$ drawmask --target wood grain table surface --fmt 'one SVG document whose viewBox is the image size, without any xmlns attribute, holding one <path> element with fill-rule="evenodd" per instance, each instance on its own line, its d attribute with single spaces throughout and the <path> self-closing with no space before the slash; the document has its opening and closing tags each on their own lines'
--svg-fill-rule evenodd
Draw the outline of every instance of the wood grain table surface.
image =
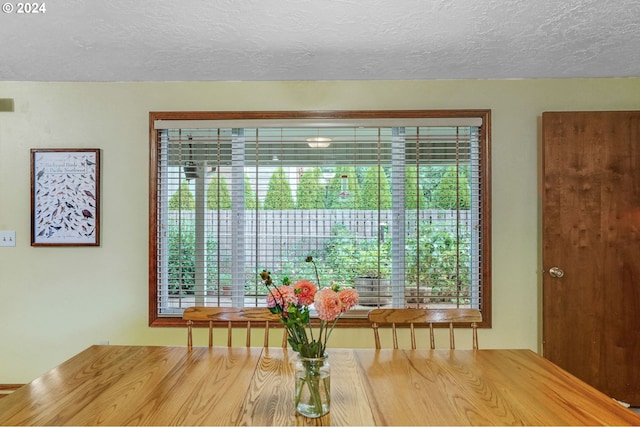
<svg viewBox="0 0 640 427">
<path fill-rule="evenodd" d="M 6 397 L 0 400 L 0 425 L 400 425 L 640 425 L 640 416 L 529 350 L 420 350 L 328 349 L 331 371 L 331 413 L 313 421 L 295 414 L 293 363 L 296 353 L 278 348 L 215 347 L 211 349 L 196 346 L 190 351 L 183 347 L 139 346 L 92 346 Z"/>
</svg>

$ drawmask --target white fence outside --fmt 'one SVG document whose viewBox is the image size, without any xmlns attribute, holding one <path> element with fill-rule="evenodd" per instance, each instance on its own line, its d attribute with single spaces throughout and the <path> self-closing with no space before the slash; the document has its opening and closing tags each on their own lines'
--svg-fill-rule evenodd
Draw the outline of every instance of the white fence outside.
<svg viewBox="0 0 640 427">
<path fill-rule="evenodd" d="M 360 239 L 389 239 L 393 232 L 394 224 L 391 210 L 261 210 L 244 212 L 244 245 L 253 260 L 258 253 L 262 262 L 276 261 L 294 250 L 298 256 L 311 252 L 321 251 L 328 240 L 332 238 L 336 226 L 343 226 Z M 457 224 L 461 224 L 466 231 L 471 232 L 471 211 L 431 210 L 422 210 L 416 220 L 416 211 L 407 211 L 405 229 L 408 235 L 413 235 L 418 221 L 428 221 L 436 228 L 454 231 Z M 221 254 L 231 254 L 233 211 L 227 211 L 206 211 L 204 219 L 206 239 L 216 239 L 219 245 L 218 249 Z M 182 223 L 186 231 L 192 228 L 195 221 L 195 211 L 182 212 L 180 220 L 178 211 L 170 211 L 169 222 L 175 224 Z M 256 234 L 259 238 L 256 242 Z"/>
<path fill-rule="evenodd" d="M 392 236 L 394 225 L 392 211 L 362 210 L 288 210 L 284 211 L 245 211 L 243 220 L 244 228 L 244 265 L 254 265 L 275 270 L 285 261 L 298 261 L 302 264 L 306 256 L 313 253 L 322 253 L 326 245 L 334 236 L 334 227 L 341 226 L 347 229 L 358 239 L 388 239 Z M 204 217 L 205 240 L 216 242 L 217 249 L 215 254 L 204 254 L 207 258 L 211 256 L 216 259 L 219 272 L 228 277 L 220 285 L 231 279 L 233 248 L 233 223 L 234 217 L 232 211 L 206 211 Z M 407 211 L 405 228 L 406 236 L 415 235 L 417 222 L 429 221 L 435 228 L 454 232 L 458 224 L 468 233 L 471 232 L 472 220 L 470 211 L 423 210 L 417 218 L 416 211 Z M 219 288 L 215 296 L 208 296 L 197 291 L 198 296 L 186 295 L 169 299 L 165 282 L 161 295 L 161 305 L 164 309 L 171 310 L 179 309 L 192 299 L 201 304 L 206 303 L 206 299 L 211 298 L 215 304 L 236 304 L 242 299 L 251 298 L 253 302 L 245 301 L 245 304 L 253 305 L 264 303 L 256 296 L 251 297 L 245 292 L 243 283 L 237 283 L 231 286 L 233 290 L 223 293 Z M 184 234 L 194 233 L 196 216 L 195 211 L 185 212 L 170 211 L 168 217 L 170 226 L 180 225 Z M 416 303 L 423 303 L 422 299 L 417 299 Z"/>
</svg>

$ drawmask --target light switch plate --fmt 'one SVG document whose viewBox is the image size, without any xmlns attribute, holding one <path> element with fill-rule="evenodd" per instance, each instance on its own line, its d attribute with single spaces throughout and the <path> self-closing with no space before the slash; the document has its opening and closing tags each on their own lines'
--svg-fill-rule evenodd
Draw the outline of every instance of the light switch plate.
<svg viewBox="0 0 640 427">
<path fill-rule="evenodd" d="M 16 235 L 15 231 L 0 231 L 0 247 L 11 247 L 16 246 Z"/>
</svg>

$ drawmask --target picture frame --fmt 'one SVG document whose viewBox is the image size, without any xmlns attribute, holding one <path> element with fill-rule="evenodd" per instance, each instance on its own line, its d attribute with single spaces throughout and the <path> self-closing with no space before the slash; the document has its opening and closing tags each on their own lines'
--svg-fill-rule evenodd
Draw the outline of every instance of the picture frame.
<svg viewBox="0 0 640 427">
<path fill-rule="evenodd" d="M 100 246 L 100 149 L 66 149 L 31 149 L 31 246 Z"/>
</svg>

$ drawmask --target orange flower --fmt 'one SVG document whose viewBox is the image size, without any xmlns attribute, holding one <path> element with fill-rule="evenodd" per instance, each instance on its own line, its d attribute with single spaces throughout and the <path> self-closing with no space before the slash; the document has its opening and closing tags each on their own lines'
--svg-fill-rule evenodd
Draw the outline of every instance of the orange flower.
<svg viewBox="0 0 640 427">
<path fill-rule="evenodd" d="M 355 306 L 358 302 L 359 296 L 356 290 L 348 288 L 338 291 L 338 297 L 342 304 L 342 308 L 341 310 L 343 313 L 349 310 Z"/>
<path fill-rule="evenodd" d="M 285 313 L 288 307 L 289 303 L 297 304 L 297 299 L 294 291 L 291 286 L 281 286 L 274 289 L 275 290 L 270 290 L 267 296 L 267 307 L 271 308 L 279 306 Z"/>
<path fill-rule="evenodd" d="M 358 293 L 353 289 L 340 290 L 340 286 L 334 283 L 331 287 L 326 287 L 318 290 L 320 280 L 315 262 L 311 256 L 307 256 L 306 261 L 312 263 L 316 274 L 317 284 L 307 280 L 299 280 L 292 286 L 288 277 L 282 278 L 282 285 L 277 287 L 274 285 L 269 272 L 264 269 L 260 274 L 261 283 L 267 288 L 267 306 L 271 312 L 280 316 L 280 320 L 287 330 L 288 342 L 293 350 L 300 353 L 304 357 L 323 357 L 325 354 L 327 342 L 341 314 L 354 307 L 358 301 Z M 313 304 L 320 320 L 318 334 L 314 335 L 312 326 L 310 305 Z"/>
<path fill-rule="evenodd" d="M 300 280 L 294 284 L 294 291 L 297 297 L 298 304 L 305 306 L 309 306 L 314 302 L 314 298 L 316 294 L 317 289 L 313 283 L 307 280 Z"/>
<path fill-rule="evenodd" d="M 314 301 L 314 305 L 317 311 L 319 320 L 331 321 L 337 318 L 342 312 L 342 303 L 338 297 L 338 293 L 330 288 L 324 288 L 316 293 Z"/>
</svg>

